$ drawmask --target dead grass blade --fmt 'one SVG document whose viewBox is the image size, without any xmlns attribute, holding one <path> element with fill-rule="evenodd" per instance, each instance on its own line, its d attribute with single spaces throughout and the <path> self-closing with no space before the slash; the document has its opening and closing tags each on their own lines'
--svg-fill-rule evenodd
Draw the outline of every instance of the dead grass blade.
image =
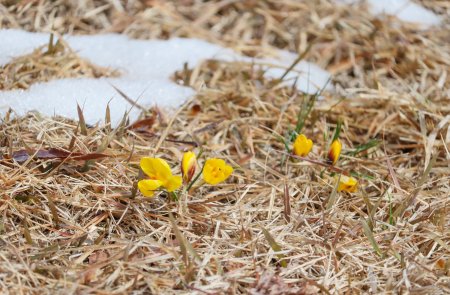
<svg viewBox="0 0 450 295">
<path fill-rule="evenodd" d="M 287 183 L 285 183 L 284 186 L 284 193 L 283 197 L 284 205 L 284 216 L 287 222 L 289 223 L 291 219 L 291 207 L 290 202 L 289 187 Z"/>
<path fill-rule="evenodd" d="M 134 107 L 134 106 L 141 110 L 142 111 L 146 111 L 146 108 L 139 104 L 137 102 L 139 98 L 138 98 L 135 100 L 134 100 L 125 94 L 125 93 L 115 86 L 111 84 L 111 85 L 119 94 L 121 96 L 129 103 Z"/>
<path fill-rule="evenodd" d="M 55 203 L 53 201 L 52 197 L 49 195 L 47 195 L 48 205 L 49 206 L 53 221 L 54 225 L 56 229 L 59 229 L 59 226 L 60 222 Z"/>
<path fill-rule="evenodd" d="M 29 245 L 34 245 L 33 240 L 30 233 L 26 219 L 27 218 L 23 218 L 22 220 L 23 234 L 26 241 Z"/>
<path fill-rule="evenodd" d="M 79 121 L 80 131 L 82 135 L 87 136 L 87 126 L 85 121 L 83 112 L 79 105 L 77 103 L 77 114 L 78 112 Z"/>
<path fill-rule="evenodd" d="M 187 264 L 189 260 L 189 257 L 188 252 L 194 259 L 198 260 L 201 260 L 200 256 L 198 255 L 193 247 L 189 242 L 183 235 L 179 229 L 175 220 L 172 214 L 170 212 L 169 214 L 169 218 L 175 235 L 180 245 L 180 248 L 184 259 Z"/>
<path fill-rule="evenodd" d="M 286 76 L 298 63 L 304 59 L 312 47 L 313 46 L 313 42 L 310 42 L 307 47 L 294 61 L 286 70 L 283 74 L 279 79 L 279 81 L 283 81 L 283 80 Z"/>
<path fill-rule="evenodd" d="M 327 201 L 326 206 L 326 210 L 329 210 L 335 205 L 336 201 L 336 197 L 338 194 L 337 189 L 339 185 L 341 175 L 340 177 L 340 174 L 331 193 Z"/>
<path fill-rule="evenodd" d="M 365 220 L 361 220 L 361 222 L 365 236 L 367 237 L 372 247 L 376 253 L 380 256 L 384 255 L 383 254 L 376 241 L 373 235 L 371 228 L 370 228 Z"/>
<path fill-rule="evenodd" d="M 282 251 L 281 247 L 280 246 L 275 240 L 268 230 L 264 228 L 262 228 L 262 231 L 264 235 L 270 246 L 275 253 L 279 260 L 280 265 L 285 268 L 287 267 L 287 265 L 288 261 L 286 259 L 284 254 L 278 253 L 278 252 Z"/>
</svg>

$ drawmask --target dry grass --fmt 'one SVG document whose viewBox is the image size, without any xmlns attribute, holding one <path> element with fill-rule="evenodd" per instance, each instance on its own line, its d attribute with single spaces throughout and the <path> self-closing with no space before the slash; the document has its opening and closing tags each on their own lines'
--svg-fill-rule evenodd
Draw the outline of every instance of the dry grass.
<svg viewBox="0 0 450 295">
<path fill-rule="evenodd" d="M 343 170 L 359 173 L 360 188 L 357 194 L 334 193 L 335 181 L 330 169 L 288 157 L 281 139 L 295 126 L 305 95 L 263 78 L 260 68 L 249 64 L 206 61 L 194 69 L 182 69 L 174 75 L 174 80 L 197 90 L 197 95 L 176 113 L 165 112 L 156 108 L 146 113 L 138 124 L 113 130 L 107 125 L 92 126 L 82 133 L 78 123 L 60 118 L 44 118 L 34 113 L 19 119 L 4 118 L 0 128 L 1 178 L 0 256 L 1 288 L 8 293 L 139 293 L 250 294 L 379 293 L 443 294 L 450 293 L 449 205 L 450 131 L 449 75 L 448 21 L 443 27 L 422 32 L 409 25 L 393 26 L 395 20 L 379 21 L 359 7 L 337 7 L 328 1 L 222 1 L 218 2 L 170 1 L 73 1 L 25 1 L 0 7 L 3 26 L 39 30 L 54 28 L 63 33 L 123 32 L 137 38 L 197 37 L 224 44 L 251 55 L 256 55 L 276 47 L 302 52 L 312 43 L 307 59 L 318 63 L 333 72 L 336 91 L 324 94 L 309 116 L 303 131 L 316 142 L 311 158 L 324 160 L 329 139 L 339 120 L 343 122 L 344 155 L 337 166 Z M 182 152 L 187 149 L 204 150 L 204 155 L 224 158 L 237 168 L 231 180 L 217 187 L 204 186 L 180 197 L 180 202 L 171 201 L 163 192 L 151 200 L 133 194 L 133 186 L 139 174 L 139 158 L 151 155 L 164 157 L 177 172 Z M 57 148 L 76 153 L 102 153 L 108 156 L 102 160 L 78 161 L 72 158 L 54 159 L 33 158 L 18 162 L 11 159 L 16 151 L 33 150 Z M 357 147 L 365 144 L 376 138 L 381 144 L 356 154 Z M 423 1 L 445 15 L 438 1 Z"/>
</svg>

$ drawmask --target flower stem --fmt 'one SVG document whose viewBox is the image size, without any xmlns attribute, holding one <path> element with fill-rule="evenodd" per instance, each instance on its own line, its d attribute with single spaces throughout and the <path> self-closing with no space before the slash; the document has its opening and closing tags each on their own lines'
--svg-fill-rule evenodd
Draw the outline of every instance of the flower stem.
<svg viewBox="0 0 450 295">
<path fill-rule="evenodd" d="M 170 192 L 170 193 L 169 195 L 172 200 L 176 202 L 177 200 L 178 202 L 178 197 L 176 192 Z"/>
<path fill-rule="evenodd" d="M 187 192 L 189 192 L 189 191 L 195 183 L 198 180 L 202 173 L 204 168 L 204 165 L 203 165 L 200 172 L 197 174 L 195 178 L 191 181 L 186 189 Z"/>
</svg>

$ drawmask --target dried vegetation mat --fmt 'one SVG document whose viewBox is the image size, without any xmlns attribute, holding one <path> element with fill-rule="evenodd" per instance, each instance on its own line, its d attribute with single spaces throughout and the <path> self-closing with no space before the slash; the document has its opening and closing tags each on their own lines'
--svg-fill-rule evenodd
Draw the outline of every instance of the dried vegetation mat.
<svg viewBox="0 0 450 295">
<path fill-rule="evenodd" d="M 333 72 L 335 91 L 321 94 L 318 101 L 278 82 L 264 79 L 260 67 L 250 64 L 206 61 L 194 69 L 185 68 L 174 74 L 174 81 L 197 90 L 197 95 L 176 112 L 166 112 L 157 108 L 146 111 L 138 122 L 125 122 L 114 129 L 107 123 L 86 127 L 81 116 L 78 122 L 57 118 L 43 118 L 36 113 L 20 118 L 4 117 L 0 127 L 0 179 L 1 183 L 0 216 L 0 287 L 12 293 L 110 293 L 163 294 L 181 293 L 204 294 L 256 294 L 377 293 L 450 294 L 450 234 L 449 230 L 450 158 L 449 47 L 445 46 L 448 33 L 445 26 L 422 32 L 411 26 L 376 19 L 357 7 L 336 7 L 329 1 L 225 1 L 218 2 L 168 1 L 121 2 L 117 1 L 80 1 L 85 7 L 72 8 L 45 1 L 26 1 L 26 5 L 0 6 L 4 10 L 2 25 L 36 30 L 67 22 L 71 32 L 88 33 L 118 31 L 144 38 L 164 27 L 166 36 L 193 36 L 224 43 L 252 55 L 273 46 L 301 52 L 310 47 L 306 57 Z M 231 178 L 216 186 L 204 185 L 179 194 L 177 202 L 161 191 L 152 198 L 143 198 L 136 190 L 140 158 L 147 156 L 160 157 L 168 161 L 174 173 L 179 174 L 181 154 L 187 150 L 224 159 L 235 168 Z M 290 155 L 292 133 L 300 127 L 304 134 L 315 143 L 306 161 Z M 343 146 L 340 161 L 333 167 L 326 162 L 331 137 L 338 128 Z M 351 174 L 358 179 L 358 191 L 353 193 L 336 191 L 336 179 L 341 174 Z M 36 14 L 39 8 L 46 16 L 45 21 Z M 63 17 L 59 9 L 64 9 L 71 19 Z M 439 1 L 422 1 L 431 6 Z M 445 10 L 436 6 L 436 11 L 446 14 Z"/>
</svg>

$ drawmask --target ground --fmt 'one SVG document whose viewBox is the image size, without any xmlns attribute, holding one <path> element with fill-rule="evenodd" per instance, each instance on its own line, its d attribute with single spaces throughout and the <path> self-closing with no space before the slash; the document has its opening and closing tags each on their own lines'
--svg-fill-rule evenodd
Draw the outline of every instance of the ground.
<svg viewBox="0 0 450 295">
<path fill-rule="evenodd" d="M 450 46 L 450 7 L 446 1 L 419 1 L 443 17 L 443 25 L 426 30 L 388 17 L 370 15 L 364 6 L 337 6 L 334 1 L 93 1 L 29 1 L 0 3 L 1 28 L 21 28 L 31 31 L 54 30 L 61 34 L 124 33 L 134 38 L 194 37 L 227 46 L 250 56 L 259 56 L 276 48 L 294 51 L 331 72 L 333 89 L 317 96 L 304 94 L 264 77 L 261 69 L 249 63 L 231 63 L 209 60 L 194 68 L 181 69 L 172 76 L 175 82 L 194 88 L 198 94 L 176 111 L 156 108 L 143 111 L 139 122 L 125 122 L 113 130 L 107 121 L 93 126 L 59 117 L 49 118 L 33 112 L 24 117 L 3 116 L 0 127 L 0 194 L 0 287 L 3 293 L 20 294 L 317 294 L 388 293 L 445 294 L 450 292 L 449 172 L 450 164 Z M 217 186 L 205 185 L 178 193 L 178 201 L 163 191 L 148 199 L 135 190 L 140 177 L 139 162 L 142 157 L 160 157 L 168 161 L 174 173 L 179 175 L 181 155 L 187 150 L 201 151 L 200 166 L 209 157 L 223 158 L 235 168 L 232 177 Z M 315 142 L 307 160 L 291 156 L 291 135 L 299 120 L 305 123 L 301 131 Z M 341 123 L 342 156 L 335 167 L 326 162 L 331 137 Z M 336 192 L 338 175 L 350 173 L 358 179 L 358 192 Z M 315 101 L 310 113 L 305 112 L 310 101 Z"/>
</svg>

